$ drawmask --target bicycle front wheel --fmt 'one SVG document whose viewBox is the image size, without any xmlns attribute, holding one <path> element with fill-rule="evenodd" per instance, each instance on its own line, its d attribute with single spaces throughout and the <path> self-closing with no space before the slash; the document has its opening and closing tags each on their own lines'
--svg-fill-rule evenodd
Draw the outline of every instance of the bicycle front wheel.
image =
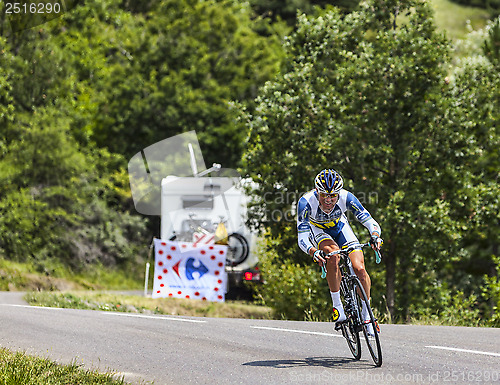
<svg viewBox="0 0 500 385">
<path fill-rule="evenodd" d="M 342 334 L 346 340 L 349 348 L 355 360 L 359 360 L 361 357 L 361 345 L 359 336 L 359 332 L 357 330 L 352 318 L 351 318 L 344 322 L 341 326 Z"/>
<path fill-rule="evenodd" d="M 359 328 L 356 321 L 356 312 L 351 305 L 355 302 L 353 286 L 342 280 L 341 285 L 341 297 L 346 314 L 347 320 L 340 324 L 342 334 L 346 340 L 349 348 L 353 356 L 356 360 L 359 360 L 361 356 L 361 345 L 359 335 Z"/>
<path fill-rule="evenodd" d="M 379 367 L 382 365 L 382 353 L 379 335 L 379 327 L 376 319 L 373 314 L 371 307 L 366 294 L 358 278 L 356 278 L 355 286 L 356 300 L 360 310 L 361 315 L 362 301 L 365 301 L 370 319 L 368 320 L 361 320 L 362 330 L 371 356 L 376 366 Z"/>
</svg>

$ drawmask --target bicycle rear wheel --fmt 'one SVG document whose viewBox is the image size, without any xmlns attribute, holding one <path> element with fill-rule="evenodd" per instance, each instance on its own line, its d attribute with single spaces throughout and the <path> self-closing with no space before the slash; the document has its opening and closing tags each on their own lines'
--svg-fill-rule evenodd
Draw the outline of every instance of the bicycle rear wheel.
<svg viewBox="0 0 500 385">
<path fill-rule="evenodd" d="M 371 319 L 367 321 L 361 320 L 363 333 L 367 344 L 368 349 L 373 360 L 376 366 L 379 367 L 382 365 L 382 353 L 379 335 L 379 327 L 377 321 L 374 316 L 366 294 L 359 280 L 356 277 L 355 287 L 355 291 L 356 299 L 361 315 L 362 304 L 361 300 L 365 301 L 370 318 Z M 373 334 L 369 334 L 369 325 L 371 325 L 374 332 Z"/>
</svg>

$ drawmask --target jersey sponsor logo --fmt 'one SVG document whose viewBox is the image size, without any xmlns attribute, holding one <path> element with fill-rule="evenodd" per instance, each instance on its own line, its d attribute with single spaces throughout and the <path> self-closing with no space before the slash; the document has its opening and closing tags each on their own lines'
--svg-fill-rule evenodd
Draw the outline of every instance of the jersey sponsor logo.
<svg viewBox="0 0 500 385">
<path fill-rule="evenodd" d="M 351 204 L 351 208 L 356 211 L 362 211 L 362 210 L 358 205 L 356 202 L 351 201 L 350 204 Z"/>
<path fill-rule="evenodd" d="M 308 223 L 307 222 L 303 222 L 298 225 L 298 231 L 300 232 L 304 232 L 309 231 L 310 227 Z"/>
<path fill-rule="evenodd" d="M 321 210 L 318 210 L 314 218 L 314 220 L 324 222 L 338 219 L 342 216 L 342 211 L 338 205 L 336 205 L 332 211 L 330 213 L 326 213 L 320 209 Z"/>
<path fill-rule="evenodd" d="M 340 219 L 340 218 L 331 221 L 325 222 L 319 222 L 314 220 L 310 218 L 310 223 L 315 226 L 321 229 L 328 229 L 333 228 L 337 226 Z"/>
<path fill-rule="evenodd" d="M 331 217 L 335 218 L 333 219 L 338 219 L 340 218 L 342 214 L 342 210 L 337 206 L 336 207 L 332 213 L 331 212 Z"/>
<path fill-rule="evenodd" d="M 370 214 L 369 213 L 365 211 L 366 212 L 363 212 L 357 215 L 356 218 L 361 222 L 365 221 L 370 218 Z"/>
</svg>

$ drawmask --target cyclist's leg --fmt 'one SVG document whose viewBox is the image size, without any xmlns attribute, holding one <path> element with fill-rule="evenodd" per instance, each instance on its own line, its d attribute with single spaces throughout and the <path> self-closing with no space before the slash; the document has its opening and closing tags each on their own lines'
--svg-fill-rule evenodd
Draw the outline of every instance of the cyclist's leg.
<svg viewBox="0 0 500 385">
<path fill-rule="evenodd" d="M 321 229 L 311 226 L 310 230 L 311 232 L 311 240 L 314 246 L 318 249 L 322 250 L 326 254 L 339 249 L 339 247 L 332 237 Z M 340 287 L 340 272 L 338 266 L 339 257 L 340 256 L 336 255 L 329 258 L 326 266 L 327 270 L 327 274 L 326 278 L 331 292 L 335 292 L 339 291 Z"/>
<path fill-rule="evenodd" d="M 362 286 L 366 294 L 368 301 L 370 300 L 371 279 L 365 268 L 364 255 L 361 249 L 355 250 L 348 255 L 351 261 L 354 272 L 359 279 Z M 349 224 L 345 223 L 340 233 L 335 239 L 341 248 L 345 248 L 355 244 L 359 244 L 358 240 Z M 362 300 L 362 318 L 366 321 L 370 320 L 369 312 L 367 308 L 367 304 Z M 367 330 L 370 335 L 374 335 L 374 331 L 372 325 L 368 323 Z"/>
<path fill-rule="evenodd" d="M 341 276 L 338 264 L 339 262 L 339 255 L 331 256 L 327 261 L 327 279 L 330 291 L 333 292 L 338 292 L 340 289 L 340 282 Z M 339 249 L 338 245 L 331 239 L 325 239 L 318 247 L 327 254 L 331 252 Z"/>
<path fill-rule="evenodd" d="M 328 283 L 333 304 L 333 320 L 337 322 L 344 321 L 346 317 L 340 297 L 340 286 L 341 274 L 338 266 L 339 256 L 337 255 L 328 258 L 326 266 L 327 270 L 327 274 L 326 278 Z M 316 248 L 322 250 L 326 254 L 339 249 L 339 247 L 330 235 L 326 233 L 321 229 L 311 226 L 311 241 Z"/>
<path fill-rule="evenodd" d="M 358 277 L 367 295 L 369 300 L 370 297 L 371 280 L 365 268 L 364 255 L 360 248 L 359 250 L 355 250 L 349 254 L 350 259 L 352 263 L 354 272 Z M 335 239 L 338 245 L 342 248 L 346 248 L 354 244 L 359 244 L 359 242 L 348 222 L 345 222 L 343 228 Z"/>
<path fill-rule="evenodd" d="M 369 300 L 370 298 L 371 280 L 369 275 L 366 271 L 364 261 L 364 253 L 360 250 L 355 250 L 349 254 L 355 273 L 358 277 L 364 289 Z"/>
</svg>

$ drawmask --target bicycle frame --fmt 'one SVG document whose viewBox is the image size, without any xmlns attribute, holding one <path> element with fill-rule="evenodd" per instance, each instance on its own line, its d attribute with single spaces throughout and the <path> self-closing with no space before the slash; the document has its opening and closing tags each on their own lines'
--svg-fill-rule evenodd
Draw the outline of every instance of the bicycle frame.
<svg viewBox="0 0 500 385">
<path fill-rule="evenodd" d="M 346 316 L 346 320 L 336 324 L 335 329 L 341 330 L 355 359 L 358 360 L 361 356 L 361 348 L 359 336 L 359 332 L 363 331 L 367 344 L 368 348 L 376 366 L 381 366 L 382 362 L 382 354 L 378 332 L 378 325 L 371 309 L 368 299 L 359 279 L 355 273 L 349 255 L 352 251 L 361 249 L 370 245 L 369 241 L 368 243 L 351 246 L 345 249 L 337 250 L 327 254 L 327 258 L 338 254 L 340 256 L 339 267 L 341 274 L 340 291 L 344 301 L 344 309 Z M 365 321 L 361 313 L 361 300 L 365 303 L 370 317 L 368 321 Z M 378 264 L 381 260 L 379 251 L 375 250 Z M 322 266 L 323 275 L 326 275 L 326 268 Z M 372 326 L 372 332 L 368 332 L 368 325 Z"/>
<path fill-rule="evenodd" d="M 354 294 L 355 287 L 354 282 L 357 278 L 354 272 L 352 267 L 352 263 L 347 255 L 341 254 L 339 265 L 342 277 L 340 284 L 340 289 L 342 295 L 346 301 L 346 313 L 351 315 L 353 318 L 357 332 L 361 331 L 361 322 L 362 324 L 361 315 L 359 309 L 355 304 L 355 292 Z"/>
<path fill-rule="evenodd" d="M 357 276 L 355 275 L 349 255 L 352 251 L 360 249 L 370 245 L 370 243 L 363 244 L 357 245 L 344 249 L 338 250 L 328 254 L 327 256 L 340 255 L 339 266 L 341 274 L 340 291 L 346 302 L 346 314 L 352 317 L 356 328 L 356 332 L 360 331 L 362 327 L 362 320 L 359 307 L 355 305 L 355 286 L 354 282 L 358 280 Z"/>
</svg>

